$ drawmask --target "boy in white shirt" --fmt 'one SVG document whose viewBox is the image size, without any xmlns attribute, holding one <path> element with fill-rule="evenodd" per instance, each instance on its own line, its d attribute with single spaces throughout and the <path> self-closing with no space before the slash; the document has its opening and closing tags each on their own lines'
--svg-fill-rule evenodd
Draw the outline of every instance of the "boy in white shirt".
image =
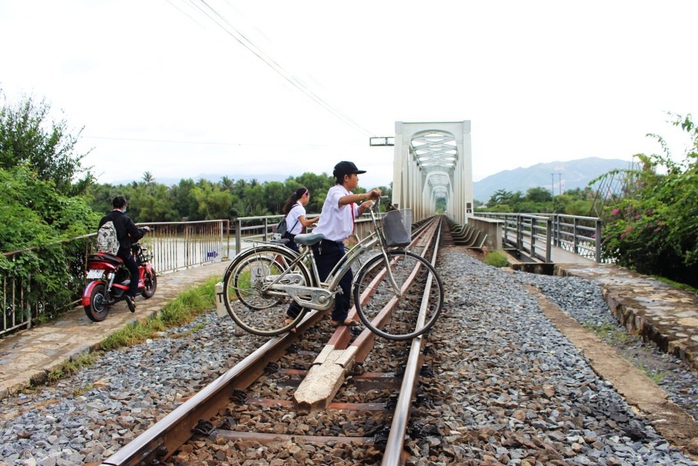
<svg viewBox="0 0 698 466">
<path fill-rule="evenodd" d="M 324 281 L 337 263 L 344 257 L 345 251 L 344 241 L 354 232 L 354 220 L 364 212 L 372 203 L 371 199 L 379 199 L 381 195 L 381 189 L 372 189 L 369 193 L 353 194 L 351 190 L 357 188 L 359 179 L 357 175 L 367 172 L 358 169 L 354 163 L 349 161 L 343 161 L 335 165 L 333 173 L 336 183 L 328 192 L 321 212 L 320 219 L 312 233 L 322 233 L 325 238 L 320 243 L 313 245 L 313 251 L 320 279 Z M 347 317 L 350 303 L 353 274 L 350 269 L 339 282 L 343 293 L 336 295 L 335 306 L 332 313 L 331 322 L 333 326 L 358 326 L 357 322 Z M 364 201 L 359 207 L 354 203 Z"/>
</svg>

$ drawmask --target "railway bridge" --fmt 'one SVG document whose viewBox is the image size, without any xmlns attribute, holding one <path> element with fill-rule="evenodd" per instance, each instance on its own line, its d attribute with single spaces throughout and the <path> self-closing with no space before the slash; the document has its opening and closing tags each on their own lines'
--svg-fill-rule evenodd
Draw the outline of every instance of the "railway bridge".
<svg viewBox="0 0 698 466">
<path fill-rule="evenodd" d="M 438 205 L 442 205 L 456 223 L 464 224 L 473 211 L 472 155 L 471 146 L 471 124 L 468 120 L 456 122 L 396 122 L 395 129 L 394 171 L 393 182 L 393 204 L 399 207 L 411 207 L 414 219 L 419 221 L 435 213 Z"/>
<path fill-rule="evenodd" d="M 397 121 L 395 125 L 393 190 L 392 203 L 396 208 L 411 208 L 414 221 L 421 221 L 435 214 L 439 208 L 446 212 L 451 222 L 455 243 L 480 249 L 484 247 L 490 250 L 507 249 L 524 263 L 546 264 L 550 267 L 557 262 L 574 263 L 601 262 L 600 237 L 601 222 L 598 218 L 558 215 L 490 214 L 478 214 L 474 212 L 471 138 L 471 121 L 414 122 Z"/>
</svg>

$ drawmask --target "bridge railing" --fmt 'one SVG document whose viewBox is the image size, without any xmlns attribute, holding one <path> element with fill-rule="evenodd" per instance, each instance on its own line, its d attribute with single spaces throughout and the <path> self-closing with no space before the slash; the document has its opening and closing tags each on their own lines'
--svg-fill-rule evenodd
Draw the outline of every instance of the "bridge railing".
<svg viewBox="0 0 698 466">
<path fill-rule="evenodd" d="M 602 219 L 595 217 L 577 216 L 562 214 L 555 214 L 551 216 L 553 222 L 554 240 L 554 245 L 560 248 L 574 253 L 598 263 L 603 262 L 601 257 Z"/>
<path fill-rule="evenodd" d="M 558 214 L 533 214 L 511 213 L 477 212 L 475 216 L 498 219 L 504 221 L 502 244 L 515 247 L 519 250 L 545 262 L 551 262 L 552 246 L 565 250 L 597 262 L 601 262 L 601 236 L 602 222 L 601 218 Z"/>
<path fill-rule="evenodd" d="M 269 216 L 260 216 L 240 217 L 235 220 L 235 253 L 243 250 L 249 247 L 255 242 L 266 242 L 271 241 L 275 227 L 284 216 L 282 215 L 271 215 Z M 355 220 L 356 228 L 355 233 L 361 238 L 365 236 L 373 226 L 367 213 Z M 305 217 L 311 219 L 318 216 L 318 214 L 310 214 Z M 313 227 L 309 227 L 306 231 L 311 232 Z M 382 212 L 380 216 L 385 215 Z"/>
<path fill-rule="evenodd" d="M 30 328 L 38 321 L 49 320 L 78 303 L 84 285 L 87 259 L 96 246 L 96 232 L 71 239 L 2 254 L 6 261 L 0 271 L 0 301 L 2 316 L 0 323 L 0 337 L 24 328 Z M 151 231 L 140 242 L 153 253 L 152 263 L 158 274 L 223 260 L 230 256 L 230 220 L 212 220 L 195 222 L 165 222 L 143 223 L 138 226 L 151 226 Z M 66 299 L 65 293 L 59 299 L 56 292 L 45 288 L 36 275 L 53 273 L 62 274 L 63 286 L 67 288 L 70 298 Z M 49 270 L 49 258 L 61 257 L 59 262 L 64 263 L 57 272 Z M 32 265 L 34 273 L 26 272 Z"/>
</svg>

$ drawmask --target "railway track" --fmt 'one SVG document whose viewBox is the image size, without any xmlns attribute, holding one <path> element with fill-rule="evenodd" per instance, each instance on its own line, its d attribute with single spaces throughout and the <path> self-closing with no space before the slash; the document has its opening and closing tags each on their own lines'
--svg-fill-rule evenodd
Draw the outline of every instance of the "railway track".
<svg viewBox="0 0 698 466">
<path fill-rule="evenodd" d="M 270 339 L 250 355 L 102 463 L 106 466 L 195 463 L 208 460 L 234 464 L 254 459 L 264 464 L 303 463 L 307 458 L 320 463 L 355 464 L 359 458 L 366 464 L 402 465 L 407 457 L 404 440 L 411 435 L 409 421 L 412 408 L 423 400 L 418 388 L 428 386 L 430 377 L 428 335 L 405 342 L 395 342 L 378 338 L 367 329 L 360 331 L 346 327 L 332 329 L 325 313 L 310 311 L 295 332 Z M 415 227 L 414 236 L 410 249 L 435 263 L 441 236 L 441 221 L 434 220 Z M 428 306 L 428 298 L 420 296 L 418 283 L 411 293 L 415 306 Z"/>
</svg>

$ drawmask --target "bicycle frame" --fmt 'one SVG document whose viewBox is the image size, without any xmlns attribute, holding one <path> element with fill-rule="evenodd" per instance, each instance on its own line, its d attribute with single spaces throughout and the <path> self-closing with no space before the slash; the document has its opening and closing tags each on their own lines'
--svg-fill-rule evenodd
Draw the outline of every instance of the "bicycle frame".
<svg viewBox="0 0 698 466">
<path fill-rule="evenodd" d="M 343 257 L 330 272 L 327 278 L 324 282 L 320 280 L 314 256 L 311 252 L 311 245 L 303 246 L 301 252 L 286 268 L 281 274 L 268 276 L 273 280 L 263 285 L 263 291 L 271 295 L 282 297 L 287 295 L 293 298 L 301 307 L 323 311 L 328 309 L 333 305 L 335 296 L 339 289 L 339 283 L 343 276 L 351 269 L 352 265 L 373 248 L 376 244 L 380 244 L 380 249 L 386 263 L 388 263 L 385 241 L 381 234 L 381 227 L 377 224 L 374 207 L 380 203 L 376 202 L 369 210 L 374 228 L 372 232 L 347 251 Z M 282 284 L 283 278 L 288 275 L 295 266 L 307 268 L 304 262 L 308 257 L 310 260 L 312 276 L 317 286 L 304 286 L 292 284 Z M 402 292 L 396 283 L 389 267 L 387 269 L 391 285 L 397 297 L 401 296 Z"/>
</svg>

